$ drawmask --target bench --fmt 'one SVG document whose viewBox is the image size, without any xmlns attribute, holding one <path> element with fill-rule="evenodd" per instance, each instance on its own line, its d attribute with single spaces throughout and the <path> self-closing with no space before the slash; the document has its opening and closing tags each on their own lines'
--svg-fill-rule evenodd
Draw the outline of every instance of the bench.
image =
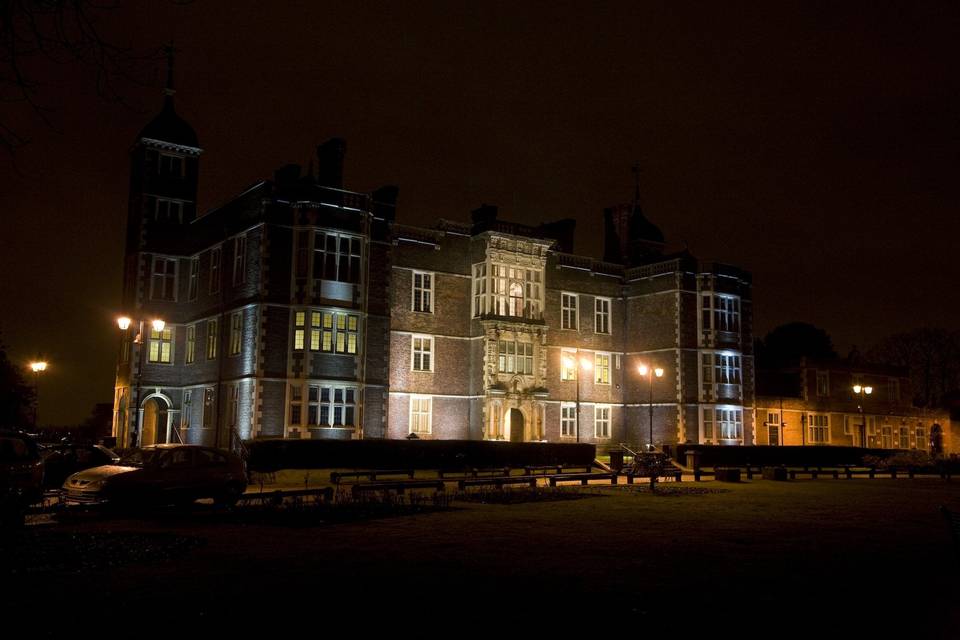
<svg viewBox="0 0 960 640">
<path fill-rule="evenodd" d="M 671 478 L 676 482 L 682 482 L 682 470 L 674 467 L 670 467 L 664 469 L 654 477 L 657 478 Z M 650 478 L 650 476 L 646 474 L 635 474 L 630 471 L 625 471 L 621 474 L 627 477 L 627 484 L 633 484 L 635 478 Z"/>
<path fill-rule="evenodd" d="M 797 475 L 809 475 L 813 479 L 817 479 L 820 474 L 829 474 L 835 479 L 839 479 L 840 469 L 829 469 L 825 470 L 820 467 L 813 469 L 808 469 L 806 466 L 803 470 L 791 469 L 789 471 L 790 480 L 796 479 Z"/>
<path fill-rule="evenodd" d="M 432 488 L 440 492 L 445 491 L 445 483 L 441 480 L 400 480 L 393 481 L 362 483 L 352 485 L 352 492 L 355 498 L 366 492 L 381 491 L 395 491 L 402 495 L 406 490 L 411 489 Z"/>
<path fill-rule="evenodd" d="M 283 502 L 285 498 L 312 497 L 315 499 L 320 499 L 328 503 L 332 502 L 333 496 L 333 487 L 295 490 L 278 490 L 267 492 L 252 492 L 242 494 L 238 499 L 238 503 L 250 504 L 257 503 L 262 505 L 269 504 L 275 506 L 279 506 Z"/>
<path fill-rule="evenodd" d="M 610 480 L 612 484 L 616 485 L 619 473 L 613 472 L 607 473 L 586 473 L 564 474 L 548 476 L 550 487 L 556 487 L 558 482 L 574 481 L 578 481 L 583 485 L 587 485 L 590 480 Z"/>
<path fill-rule="evenodd" d="M 510 473 L 510 467 L 495 467 L 491 468 L 486 468 L 438 469 L 438 475 L 441 479 L 454 474 L 473 477 L 478 477 L 482 475 L 497 475 L 508 476 Z"/>
<path fill-rule="evenodd" d="M 408 470 L 371 470 L 347 472 L 332 472 L 330 478 L 331 483 L 338 484 L 343 480 L 349 478 L 353 478 L 357 479 L 365 477 L 372 481 L 377 480 L 377 476 L 398 475 L 404 475 L 413 480 L 415 471 L 411 469 Z"/>
<path fill-rule="evenodd" d="M 532 488 L 537 486 L 539 476 L 526 475 L 524 476 L 513 476 L 491 477 L 468 479 L 460 479 L 458 482 L 458 489 L 463 490 L 469 487 L 488 486 L 492 485 L 500 490 L 504 485 L 525 484 Z"/>
<path fill-rule="evenodd" d="M 593 464 L 567 466 L 561 465 L 526 466 L 524 469 L 526 475 L 533 475 L 538 472 L 542 472 L 544 474 L 562 474 L 566 471 L 569 472 L 573 470 L 582 470 L 582 472 L 587 473 L 591 472 Z"/>
</svg>

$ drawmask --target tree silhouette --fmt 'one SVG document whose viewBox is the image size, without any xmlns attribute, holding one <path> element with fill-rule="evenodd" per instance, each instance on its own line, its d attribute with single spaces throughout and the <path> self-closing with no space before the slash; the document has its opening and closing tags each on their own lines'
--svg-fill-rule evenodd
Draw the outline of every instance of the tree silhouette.
<svg viewBox="0 0 960 640">
<path fill-rule="evenodd" d="M 779 326 L 770 331 L 763 340 L 756 343 L 756 358 L 760 368 L 773 368 L 794 365 L 803 357 L 819 360 L 829 360 L 837 358 L 830 336 L 824 330 L 804 322 L 794 322 Z"/>
<path fill-rule="evenodd" d="M 34 397 L 34 389 L 24 381 L 20 370 L 8 359 L 4 345 L 0 341 L 0 427 L 22 427 L 28 424 Z"/>
</svg>

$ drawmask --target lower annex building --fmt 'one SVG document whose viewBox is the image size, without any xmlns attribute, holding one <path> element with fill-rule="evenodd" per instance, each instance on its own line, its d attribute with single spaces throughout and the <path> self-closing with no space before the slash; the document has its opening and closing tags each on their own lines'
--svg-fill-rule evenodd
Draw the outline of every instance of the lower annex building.
<svg viewBox="0 0 960 640">
<path fill-rule="evenodd" d="M 131 176 L 123 303 L 132 324 L 121 335 L 114 404 L 114 431 L 119 447 L 178 441 L 232 447 L 242 438 L 426 438 L 597 443 L 598 447 L 647 444 L 702 443 L 753 444 L 755 440 L 750 274 L 726 265 L 701 263 L 687 252 L 665 256 L 663 233 L 644 216 L 636 200 L 604 211 L 604 261 L 573 254 L 574 221 L 564 220 L 534 227 L 502 220 L 492 205 L 475 210 L 469 223 L 441 219 L 432 229 L 405 225 L 396 220 L 397 188 L 385 187 L 368 194 L 343 190 L 344 142 L 335 138 L 317 148 L 318 172 L 289 164 L 220 207 L 198 217 L 195 209 L 201 150 L 194 130 L 175 113 L 170 89 L 162 113 L 143 129 L 131 151 Z"/>
</svg>

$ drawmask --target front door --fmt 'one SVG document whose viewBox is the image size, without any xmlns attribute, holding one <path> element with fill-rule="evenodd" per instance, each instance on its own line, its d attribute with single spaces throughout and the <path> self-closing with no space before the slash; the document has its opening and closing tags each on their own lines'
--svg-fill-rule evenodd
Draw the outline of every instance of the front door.
<svg viewBox="0 0 960 640">
<path fill-rule="evenodd" d="M 509 437 L 511 442 L 524 442 L 524 417 L 522 412 L 519 409 L 513 408 L 509 410 L 509 420 L 508 424 L 509 432 Z"/>
</svg>

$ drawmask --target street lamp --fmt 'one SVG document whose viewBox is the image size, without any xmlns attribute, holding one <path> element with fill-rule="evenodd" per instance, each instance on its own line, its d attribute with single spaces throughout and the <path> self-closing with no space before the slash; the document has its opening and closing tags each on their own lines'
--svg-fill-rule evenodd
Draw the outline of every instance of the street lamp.
<svg viewBox="0 0 960 640">
<path fill-rule="evenodd" d="M 580 421 L 580 373 L 576 368 L 578 360 L 570 356 L 565 356 L 563 359 L 564 364 L 567 369 L 574 369 L 576 377 L 576 442 L 580 443 L 580 429 L 579 425 Z M 593 367 L 593 363 L 586 358 L 579 358 L 579 366 L 585 371 L 590 371 Z"/>
<path fill-rule="evenodd" d="M 852 387 L 854 392 L 858 397 L 858 408 L 861 419 L 861 447 L 867 447 L 866 423 L 864 413 L 864 404 L 865 396 L 872 394 L 873 388 L 870 386 L 864 386 L 857 384 Z"/>
<path fill-rule="evenodd" d="M 161 319 L 149 319 L 141 318 L 137 320 L 138 326 L 137 333 L 132 342 L 139 345 L 138 364 L 136 372 L 136 403 L 135 407 L 137 418 L 137 427 L 128 442 L 122 444 L 129 446 L 137 446 L 139 435 L 141 388 L 141 376 L 144 363 L 144 323 L 149 322 L 153 330 L 159 333 L 163 331 L 165 327 L 165 321 Z M 129 329 L 133 321 L 130 317 L 122 316 L 117 319 L 117 323 L 120 329 L 125 332 Z M 128 425 L 124 425 L 125 432 Z"/>
<path fill-rule="evenodd" d="M 44 372 L 47 368 L 48 364 L 46 361 L 38 360 L 30 363 L 29 366 L 34 375 L 34 391 L 35 393 L 34 406 L 33 424 L 35 431 L 38 427 L 39 421 L 39 381 L 40 373 Z"/>
<path fill-rule="evenodd" d="M 653 380 L 654 376 L 658 378 L 662 377 L 664 373 L 663 369 L 659 367 L 654 368 L 642 363 L 638 365 L 638 372 L 643 377 L 647 377 L 649 384 L 649 435 L 648 450 L 654 451 L 653 438 Z"/>
</svg>

